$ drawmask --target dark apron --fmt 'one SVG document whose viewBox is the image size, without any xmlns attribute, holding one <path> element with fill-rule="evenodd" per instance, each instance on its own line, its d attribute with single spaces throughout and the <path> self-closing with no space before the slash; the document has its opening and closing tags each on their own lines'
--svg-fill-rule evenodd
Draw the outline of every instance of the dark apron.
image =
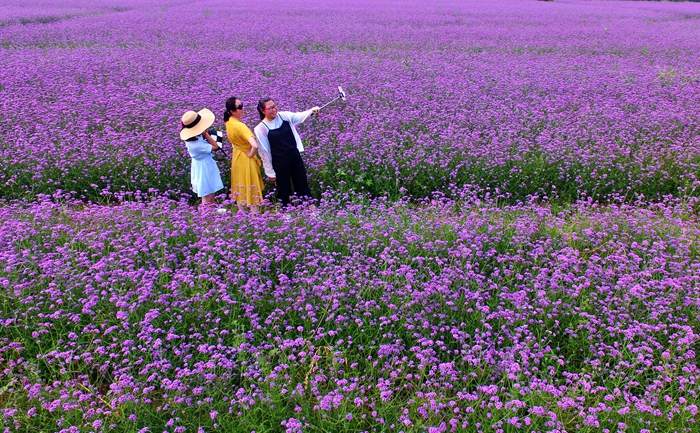
<svg viewBox="0 0 700 433">
<path fill-rule="evenodd" d="M 297 196 L 311 198 L 311 195 L 304 163 L 298 150 L 296 141 L 290 123 L 283 119 L 281 127 L 274 129 L 269 129 L 263 121 L 262 123 L 268 130 L 267 136 L 270 146 L 271 160 L 273 168 L 276 173 L 276 183 L 277 195 L 283 206 L 289 205 L 292 188 L 292 183 Z"/>
</svg>

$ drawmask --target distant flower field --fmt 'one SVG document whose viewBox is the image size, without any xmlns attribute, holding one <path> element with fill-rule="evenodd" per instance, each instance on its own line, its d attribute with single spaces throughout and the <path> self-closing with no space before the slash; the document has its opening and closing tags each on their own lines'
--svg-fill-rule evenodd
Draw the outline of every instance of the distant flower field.
<svg viewBox="0 0 700 433">
<path fill-rule="evenodd" d="M 559 1 L 273 1 L 53 0 L 39 4 L 8 0 L 0 8 L 0 254 L 0 432 L 432 432 L 698 432 L 700 357 L 700 4 Z M 281 212 L 268 205 L 261 216 L 197 212 L 189 186 L 189 157 L 178 136 L 180 114 L 189 109 L 212 108 L 220 129 L 224 101 L 235 94 L 245 103 L 251 128 L 257 122 L 254 107 L 260 97 L 272 96 L 283 110 L 302 110 L 334 98 L 339 84 L 348 92 L 348 101 L 332 105 L 300 127 L 310 179 L 318 207 Z"/>
<path fill-rule="evenodd" d="M 236 3 L 209 0 L 202 2 L 54 1 L 34 7 L 14 0 L 0 9 L 0 46 L 5 54 L 0 84 L 3 132 L 0 136 L 0 197 L 31 198 L 61 190 L 94 201 L 121 191 L 155 190 L 189 193 L 187 156 L 177 138 L 179 116 L 187 109 L 209 107 L 221 118 L 226 97 L 238 95 L 248 108 L 248 125 L 257 123 L 254 106 L 263 95 L 277 99 L 282 109 L 302 110 L 334 98 L 338 84 L 348 90 L 349 102 L 332 106 L 302 128 L 312 186 L 317 194 L 326 189 L 361 190 L 380 197 L 427 196 L 434 191 L 451 192 L 457 184 L 502 191 L 514 201 L 535 194 L 569 201 L 590 197 L 598 199 L 699 195 L 700 134 L 700 9 L 694 4 L 559 2 L 414 2 L 297 1 L 281 6 L 274 2 Z"/>
</svg>

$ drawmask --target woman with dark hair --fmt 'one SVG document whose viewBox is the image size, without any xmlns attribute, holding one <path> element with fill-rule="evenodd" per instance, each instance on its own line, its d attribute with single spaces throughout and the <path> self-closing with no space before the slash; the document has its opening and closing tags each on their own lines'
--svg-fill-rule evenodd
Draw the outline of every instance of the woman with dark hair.
<svg viewBox="0 0 700 433">
<path fill-rule="evenodd" d="M 226 109 L 224 114 L 227 136 L 233 147 L 231 178 L 231 195 L 236 202 L 239 211 L 243 211 L 247 205 L 253 213 L 259 213 L 259 207 L 262 201 L 262 191 L 264 187 L 260 171 L 261 160 L 256 156 L 259 147 L 254 135 L 248 127 L 240 121 L 245 114 L 245 110 L 241 101 L 236 97 L 231 97 L 226 102 Z"/>
<path fill-rule="evenodd" d="M 300 197 L 311 198 L 305 166 L 300 154 L 304 148 L 295 126 L 301 124 L 313 114 L 318 113 L 320 107 L 314 107 L 303 112 L 278 111 L 277 104 L 270 98 L 264 98 L 259 101 L 257 108 L 261 122 L 253 129 L 260 145 L 259 150 L 265 172 L 271 180 L 276 182 L 277 195 L 283 206 L 289 205 L 293 185 L 295 193 Z"/>
</svg>

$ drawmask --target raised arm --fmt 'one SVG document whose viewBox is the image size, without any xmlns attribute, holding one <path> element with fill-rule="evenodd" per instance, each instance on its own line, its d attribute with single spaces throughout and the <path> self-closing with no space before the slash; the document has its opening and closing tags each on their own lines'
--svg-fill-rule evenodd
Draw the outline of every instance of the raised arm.
<svg viewBox="0 0 700 433">
<path fill-rule="evenodd" d="M 215 140 L 211 137 L 209 133 L 205 130 L 202 134 L 202 135 L 206 140 L 208 143 L 212 145 L 212 151 L 216 151 L 220 149 L 220 148 Z"/>
<path fill-rule="evenodd" d="M 301 112 L 287 112 L 285 113 L 288 118 L 290 123 L 295 124 L 300 124 L 307 120 L 311 115 L 319 112 L 320 108 L 316 106 L 308 110 Z"/>
</svg>

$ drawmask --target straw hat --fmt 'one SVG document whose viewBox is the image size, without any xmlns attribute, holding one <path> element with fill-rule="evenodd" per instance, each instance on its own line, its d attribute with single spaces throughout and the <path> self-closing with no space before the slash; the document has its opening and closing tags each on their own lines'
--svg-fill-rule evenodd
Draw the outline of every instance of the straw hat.
<svg viewBox="0 0 700 433">
<path fill-rule="evenodd" d="M 215 119 L 215 115 L 208 109 L 204 108 L 198 112 L 192 111 L 188 111 L 184 113 L 181 119 L 182 127 L 180 134 L 181 140 L 186 140 L 201 134 L 211 126 Z"/>
</svg>

